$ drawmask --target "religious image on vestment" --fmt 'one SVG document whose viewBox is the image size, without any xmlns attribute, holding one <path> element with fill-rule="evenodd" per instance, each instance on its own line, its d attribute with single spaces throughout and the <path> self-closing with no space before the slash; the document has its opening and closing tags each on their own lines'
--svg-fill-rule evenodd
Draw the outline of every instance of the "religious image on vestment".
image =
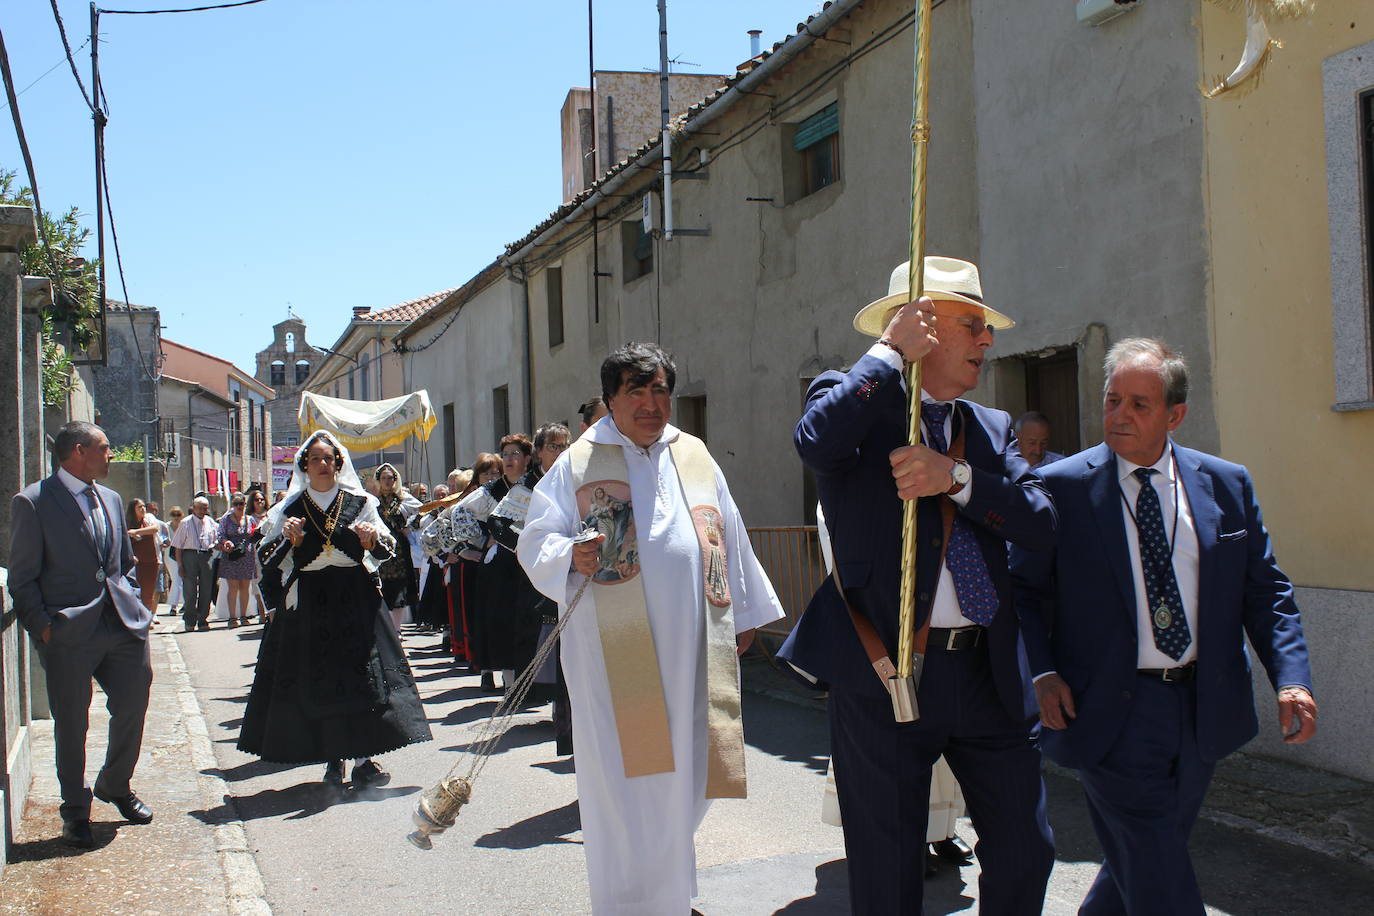
<svg viewBox="0 0 1374 916">
<path fill-rule="evenodd" d="M 625 482 L 606 480 L 586 483 L 576 493 L 578 510 L 586 527 L 606 536 L 599 551 L 599 569 L 593 578 L 600 584 L 617 584 L 627 582 L 635 578 L 640 570 L 634 519 L 629 487 Z"/>
</svg>

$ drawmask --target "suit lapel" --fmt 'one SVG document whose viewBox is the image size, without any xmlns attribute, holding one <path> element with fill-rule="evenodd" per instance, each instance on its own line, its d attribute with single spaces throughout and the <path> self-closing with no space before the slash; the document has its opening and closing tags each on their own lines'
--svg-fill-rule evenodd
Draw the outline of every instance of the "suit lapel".
<svg viewBox="0 0 1374 916">
<path fill-rule="evenodd" d="M 1121 504 L 1121 497 L 1115 456 L 1106 445 L 1099 445 L 1094 451 L 1083 479 L 1089 490 L 1089 499 L 1102 536 L 1102 542 L 1126 609 L 1134 620 L 1136 602 L 1133 577 Z"/>
<path fill-rule="evenodd" d="M 77 502 L 75 497 L 60 478 L 54 474 L 45 481 L 45 485 L 49 490 L 55 502 L 66 512 L 77 527 L 82 533 L 82 540 L 99 561 L 99 554 L 90 522 Z"/>
<path fill-rule="evenodd" d="M 1199 553 L 1199 576 L 1198 605 L 1199 611 L 1210 603 L 1211 590 L 1216 580 L 1215 570 L 1217 538 L 1220 512 L 1215 497 L 1212 478 L 1203 468 L 1197 454 L 1190 450 L 1176 447 L 1175 452 L 1180 476 L 1187 498 L 1197 537 Z"/>
</svg>

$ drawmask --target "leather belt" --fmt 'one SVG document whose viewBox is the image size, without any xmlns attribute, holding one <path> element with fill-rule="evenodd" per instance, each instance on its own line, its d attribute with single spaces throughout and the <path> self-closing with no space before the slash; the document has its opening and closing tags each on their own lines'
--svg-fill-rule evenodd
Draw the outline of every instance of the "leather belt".
<svg viewBox="0 0 1374 916">
<path fill-rule="evenodd" d="M 974 648 L 981 644 L 986 631 L 984 627 L 976 625 L 956 628 L 948 628 L 930 627 L 929 634 L 928 648 L 937 648 L 952 651 Z"/>
<path fill-rule="evenodd" d="M 1146 668 L 1136 669 L 1139 675 L 1169 683 L 1180 683 L 1191 682 L 1196 679 L 1196 662 L 1194 661 L 1182 666 L 1170 668 Z"/>
</svg>

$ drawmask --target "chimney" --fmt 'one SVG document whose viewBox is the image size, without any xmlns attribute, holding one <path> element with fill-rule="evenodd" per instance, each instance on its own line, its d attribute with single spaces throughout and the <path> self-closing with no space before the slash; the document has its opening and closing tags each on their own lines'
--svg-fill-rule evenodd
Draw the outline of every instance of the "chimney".
<svg viewBox="0 0 1374 916">
<path fill-rule="evenodd" d="M 750 59 L 758 57 L 761 51 L 760 45 L 760 41 L 762 30 L 755 29 L 747 31 L 750 38 Z"/>
<path fill-rule="evenodd" d="M 353 317 L 356 319 L 365 316 L 370 313 L 371 310 L 370 306 L 353 306 Z"/>
</svg>

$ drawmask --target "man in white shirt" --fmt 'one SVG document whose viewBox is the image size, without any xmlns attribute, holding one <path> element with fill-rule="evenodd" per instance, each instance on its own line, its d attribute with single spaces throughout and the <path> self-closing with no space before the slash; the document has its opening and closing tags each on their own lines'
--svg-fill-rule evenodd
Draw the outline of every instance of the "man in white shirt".
<svg viewBox="0 0 1374 916">
<path fill-rule="evenodd" d="M 1017 418 L 1014 426 L 1022 456 L 1034 469 L 1038 470 L 1066 456 L 1050 450 L 1049 445 L 1052 432 L 1049 417 L 1038 411 L 1027 411 Z"/>
<path fill-rule="evenodd" d="M 800 456 L 813 473 L 833 540 L 836 575 L 820 588 L 778 655 L 830 686 L 831 746 L 846 843 L 851 911 L 874 916 L 921 912 L 931 765 L 943 754 L 958 780 L 978 832 L 979 908 L 983 914 L 1039 914 L 1054 856 L 1033 717 L 1035 706 L 1019 639 L 1006 564 L 1006 542 L 1045 545 L 1053 534 L 1054 512 L 1047 495 L 1017 449 L 1009 415 L 962 398 L 976 386 L 995 332 L 1014 326 L 1010 318 L 984 304 L 977 267 L 968 261 L 932 256 L 924 261 L 924 299 L 911 303 L 905 263 L 892 272 L 887 296 L 861 309 L 854 321 L 855 330 L 879 340 L 847 372 L 827 371 L 814 381 L 793 437 Z M 878 663 L 897 661 L 903 501 L 917 499 L 916 653 L 924 653 L 916 722 L 897 722 Z M 922 444 L 909 447 L 905 366 L 912 360 L 922 361 Z"/>
<path fill-rule="evenodd" d="M 184 602 L 182 614 L 186 632 L 210 630 L 208 619 L 215 592 L 215 584 L 211 564 L 213 550 L 218 542 L 217 523 L 209 514 L 209 499 L 198 495 L 192 502 L 192 513 L 185 518 L 172 537 L 171 547 L 176 550 L 176 556 L 183 583 Z"/>
<path fill-rule="evenodd" d="M 62 798 L 63 841 L 79 849 L 95 846 L 88 820 L 92 796 L 115 805 L 130 823 L 147 824 L 153 814 L 131 789 L 130 782 L 139 754 L 152 674 L 147 637 L 153 614 L 140 601 L 134 574 L 135 563 L 118 493 L 95 482 L 107 476 L 112 453 L 107 437 L 97 425 L 79 421 L 63 425 L 54 439 L 54 454 L 61 467 L 55 474 L 13 497 L 9 586 L 19 620 L 33 637 L 44 668 L 54 724 L 56 767 Z M 92 788 L 85 780 L 85 745 L 93 678 L 102 686 L 111 716 L 105 762 Z"/>
<path fill-rule="evenodd" d="M 1277 690 L 1279 723 L 1288 743 L 1303 743 L 1315 733 L 1317 713 L 1303 632 L 1290 583 L 1278 566 L 1245 468 L 1173 443 L 1170 435 L 1187 415 L 1188 373 L 1183 359 L 1159 341 L 1137 338 L 1117 342 L 1105 357 L 1104 444 L 1052 464 L 1041 473 L 1059 513 L 1057 536 L 1050 550 L 1011 550 L 1016 601 L 1040 710 L 1044 752 L 1063 766 L 1078 768 L 1105 861 L 1079 913 L 1200 915 L 1205 911 L 1186 845 L 1216 763 L 1258 732 L 1245 637 Z"/>
</svg>

